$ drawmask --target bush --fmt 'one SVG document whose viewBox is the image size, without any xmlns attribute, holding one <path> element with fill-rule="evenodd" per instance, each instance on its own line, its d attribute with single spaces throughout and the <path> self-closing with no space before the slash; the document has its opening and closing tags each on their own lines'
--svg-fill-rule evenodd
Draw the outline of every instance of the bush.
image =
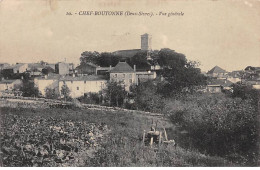
<svg viewBox="0 0 260 170">
<path fill-rule="evenodd" d="M 84 94 L 84 96 L 79 98 L 79 101 L 87 104 L 101 104 L 102 100 L 102 95 L 98 93 L 88 93 Z"/>
<path fill-rule="evenodd" d="M 258 155 L 257 148 L 258 129 L 257 120 L 258 109 L 255 101 L 251 99 L 229 98 L 222 94 L 215 94 L 213 95 L 205 94 L 201 96 L 191 96 L 179 101 L 168 101 L 166 107 L 165 112 L 171 119 L 174 123 L 178 122 L 183 129 L 187 130 L 191 146 L 197 148 L 201 151 L 214 155 L 225 156 L 235 154 L 246 157 L 248 163 L 256 163 L 256 158 L 254 155 Z"/>
<path fill-rule="evenodd" d="M 45 97 L 48 99 L 58 99 L 60 95 L 59 94 L 58 89 L 46 88 L 45 91 Z"/>
<path fill-rule="evenodd" d="M 22 91 L 23 97 L 38 97 L 39 95 L 39 91 L 37 87 L 36 88 L 34 82 L 27 80 L 23 80 L 22 86 L 20 87 L 20 91 Z"/>
</svg>

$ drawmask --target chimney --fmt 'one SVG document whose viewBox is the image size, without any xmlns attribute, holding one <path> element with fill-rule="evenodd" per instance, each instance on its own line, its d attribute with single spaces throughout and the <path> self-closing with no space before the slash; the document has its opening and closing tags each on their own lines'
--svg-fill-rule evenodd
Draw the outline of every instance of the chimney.
<svg viewBox="0 0 260 170">
<path fill-rule="evenodd" d="M 134 70 L 136 73 L 136 65 L 134 65 Z"/>
<path fill-rule="evenodd" d="M 112 68 L 112 67 L 111 64 L 109 69 L 111 72 Z"/>
</svg>

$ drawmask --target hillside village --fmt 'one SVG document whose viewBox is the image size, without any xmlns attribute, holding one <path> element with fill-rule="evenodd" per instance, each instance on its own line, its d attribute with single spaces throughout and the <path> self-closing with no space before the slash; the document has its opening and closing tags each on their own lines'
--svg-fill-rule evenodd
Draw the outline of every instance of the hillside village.
<svg viewBox="0 0 260 170">
<path fill-rule="evenodd" d="M 35 63 L 17 63 L 13 65 L 6 63 L 1 63 L 0 99 L 2 112 L 0 125 L 4 125 L 1 152 L 4 157 L 3 162 L 0 158 L 0 165 L 11 166 L 129 166 L 128 161 L 133 163 L 129 165 L 146 166 L 241 166 L 250 165 L 257 166 L 259 161 L 257 149 L 259 145 L 258 112 L 260 89 L 260 67 L 249 66 L 242 70 L 237 70 L 229 72 L 218 66 L 214 67 L 204 74 L 195 61 L 188 61 L 185 55 L 169 49 L 152 50 L 152 36 L 144 33 L 141 37 L 141 49 L 120 50 L 111 53 L 105 52 L 101 53 L 88 51 L 82 52 L 80 59 L 80 65 L 76 66 L 72 63 L 64 61 L 56 63 L 49 63 L 42 61 Z M 182 160 L 179 164 L 178 160 Z"/>
<path fill-rule="evenodd" d="M 105 89 L 108 82 L 121 82 L 126 92 L 130 92 L 130 85 L 139 85 L 137 84 L 150 80 L 165 81 L 161 73 L 163 68 L 152 55 L 152 36 L 148 34 L 143 34 L 141 37 L 141 49 L 121 50 L 111 53 L 115 56 L 120 57 L 115 65 L 100 66 L 91 61 L 83 62 L 78 66 L 74 67 L 73 63 L 62 62 L 54 63 L 48 63 L 43 61 L 36 63 L 17 63 L 13 65 L 6 63 L 1 63 L 0 66 L 1 73 L 0 90 L 0 94 L 2 97 L 7 96 L 23 96 L 21 88 L 25 79 L 33 83 L 36 88 L 38 88 L 40 94 L 39 97 L 46 97 L 46 89 L 52 89 L 56 91 L 61 95 L 61 90 L 63 85 L 65 85 L 69 88 L 71 98 L 78 98 L 83 96 L 88 93 L 98 93 Z M 232 92 L 232 85 L 236 83 L 241 83 L 250 86 L 255 89 L 260 89 L 260 67 L 249 66 L 242 70 L 237 70 L 230 72 L 226 71 L 218 66 L 216 66 L 204 74 L 207 78 L 207 83 L 199 88 L 198 91 L 206 93 L 220 93 L 224 90 Z M 129 60 L 139 52 L 142 52 L 146 54 L 146 62 L 141 66 L 129 64 Z"/>
</svg>

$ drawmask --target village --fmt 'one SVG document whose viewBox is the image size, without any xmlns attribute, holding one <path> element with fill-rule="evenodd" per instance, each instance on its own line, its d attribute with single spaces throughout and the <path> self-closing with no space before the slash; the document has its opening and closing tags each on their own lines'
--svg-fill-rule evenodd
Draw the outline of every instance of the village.
<svg viewBox="0 0 260 170">
<path fill-rule="evenodd" d="M 145 82 L 149 80 L 155 80 L 164 81 L 164 78 L 161 73 L 164 67 L 157 63 L 159 62 L 154 62 L 155 59 L 151 57 L 152 41 L 152 36 L 148 34 L 143 34 L 141 37 L 141 49 L 121 50 L 112 53 L 119 58 L 117 63 L 113 66 L 103 67 L 89 61 L 83 63 L 78 66 L 74 66 L 74 64 L 63 61 L 56 63 L 48 63 L 43 61 L 36 63 L 17 63 L 13 65 L 6 63 L 1 63 L 0 66 L 1 71 L 0 92 L 1 97 L 9 96 L 24 96 L 20 90 L 23 83 L 23 79 L 27 79 L 32 82 L 39 92 L 39 97 L 46 97 L 46 89 L 54 90 L 61 95 L 61 90 L 63 85 L 65 85 L 69 88 L 71 98 L 78 98 L 90 93 L 98 93 L 105 89 L 107 82 L 121 82 L 126 92 L 130 92 L 130 85 L 137 85 L 142 82 Z M 239 83 L 250 86 L 254 89 L 260 89 L 260 67 L 249 66 L 242 70 L 237 70 L 230 72 L 226 71 L 219 66 L 215 66 L 214 68 L 202 74 L 207 77 L 207 81 L 205 85 L 196 90 L 205 93 L 222 93 L 224 90 L 232 92 L 232 84 Z M 139 52 L 147 53 L 145 66 L 135 66 L 137 65 L 130 66 L 127 61 L 137 54 Z"/>
</svg>

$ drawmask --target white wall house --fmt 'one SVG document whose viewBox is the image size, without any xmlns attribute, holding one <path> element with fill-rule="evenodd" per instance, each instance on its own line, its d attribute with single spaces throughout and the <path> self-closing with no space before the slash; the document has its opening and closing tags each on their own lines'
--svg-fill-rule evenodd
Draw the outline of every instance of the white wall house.
<svg viewBox="0 0 260 170">
<path fill-rule="evenodd" d="M 38 77 L 34 79 L 35 86 L 38 87 L 40 93 L 44 96 L 45 96 L 45 89 L 48 88 L 54 89 L 57 88 L 58 90 L 59 86 L 59 80 L 60 76 L 58 75 L 47 75 L 43 77 Z"/>
<path fill-rule="evenodd" d="M 19 88 L 22 83 L 22 80 L 18 79 L 14 79 L 16 80 L 4 80 L 0 81 L 0 91 L 11 90 L 15 90 Z"/>
<path fill-rule="evenodd" d="M 86 93 L 92 92 L 93 93 L 97 93 L 105 88 L 107 80 L 102 79 L 96 76 L 90 75 L 92 76 L 87 76 L 77 77 L 67 76 L 60 79 L 59 84 L 59 91 L 61 91 L 63 85 L 66 84 L 70 91 L 70 96 L 73 98 L 77 98 L 82 96 Z"/>
<path fill-rule="evenodd" d="M 134 69 L 129 65 L 125 62 L 119 62 L 110 72 L 110 81 L 121 82 L 125 86 L 125 90 L 128 91 L 129 91 L 129 89 L 132 84 L 136 84 L 136 73 L 135 69 Z"/>
</svg>

